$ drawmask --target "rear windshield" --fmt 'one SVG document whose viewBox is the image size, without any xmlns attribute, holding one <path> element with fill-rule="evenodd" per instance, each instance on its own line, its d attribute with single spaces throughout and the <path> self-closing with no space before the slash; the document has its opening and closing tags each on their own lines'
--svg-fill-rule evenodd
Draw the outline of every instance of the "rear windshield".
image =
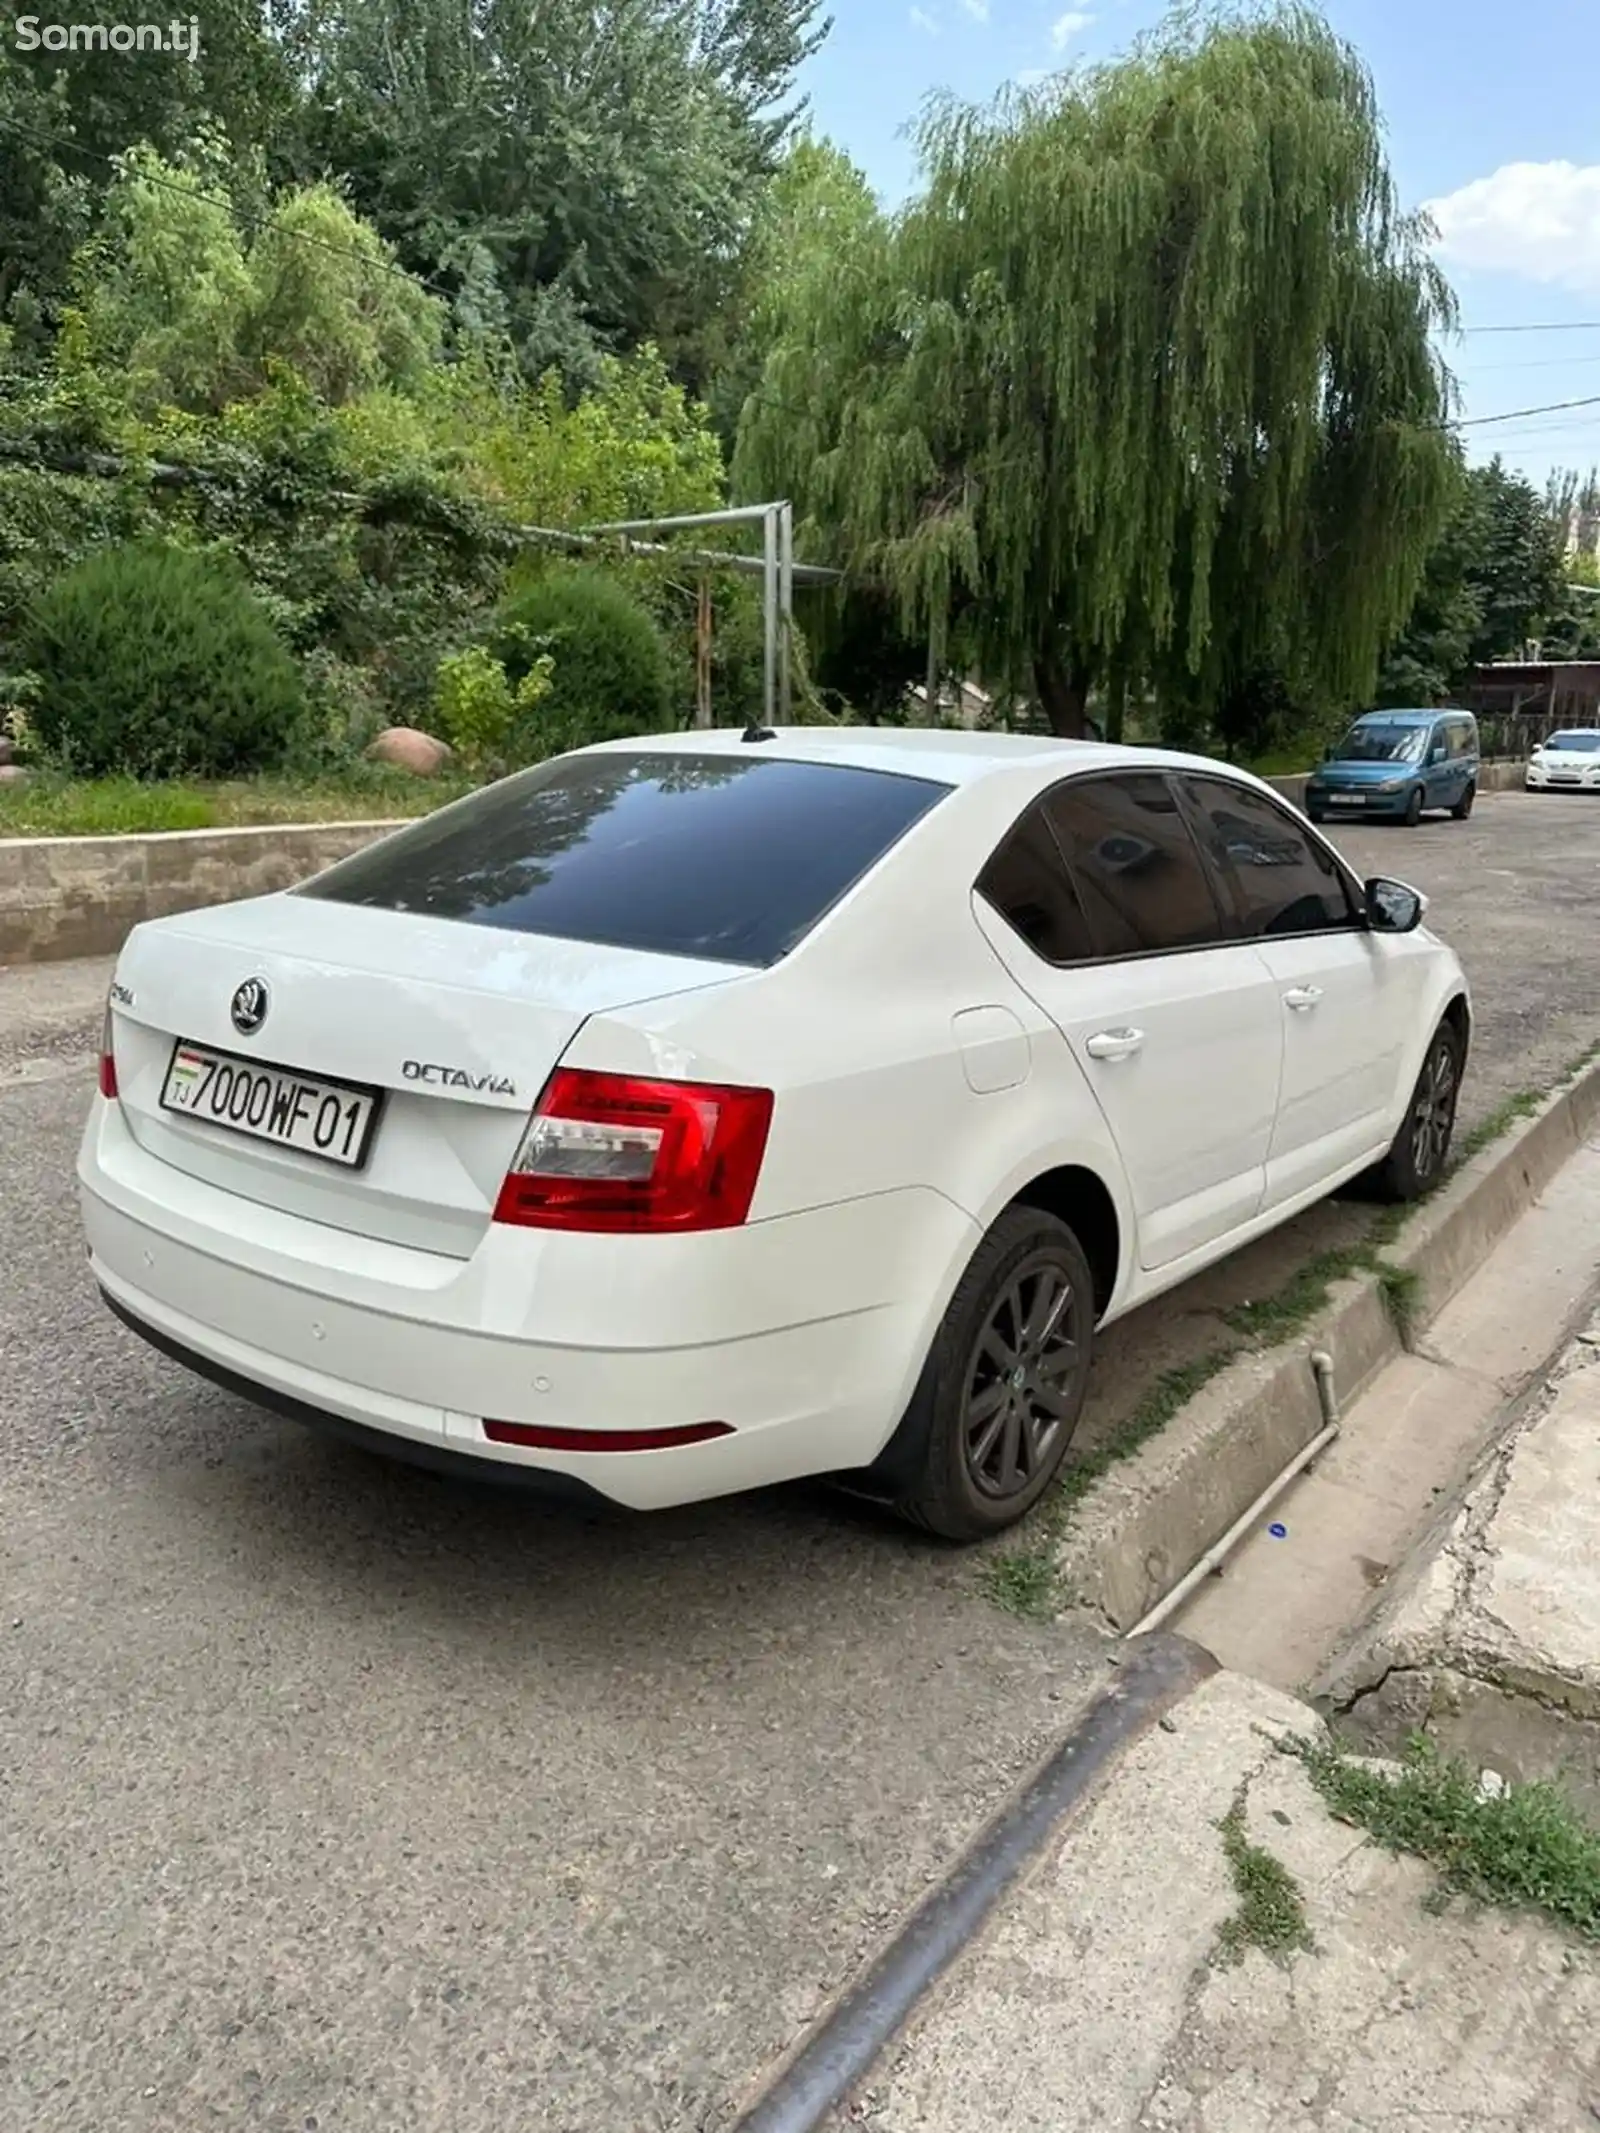
<svg viewBox="0 0 1600 2133">
<path fill-rule="evenodd" d="M 1335 752 L 1336 759 L 1344 761 L 1413 762 L 1421 759 L 1430 729 L 1424 724 L 1402 724 L 1385 722 L 1371 725 L 1355 724 L 1350 727 Z"/>
<path fill-rule="evenodd" d="M 796 762 L 760 754 L 607 753 L 561 757 L 512 777 L 346 860 L 298 892 L 322 900 L 437 916 L 511 931 L 747 965 L 769 965 L 790 950 L 856 880 L 950 788 L 936 782 L 855 767 Z"/>
</svg>

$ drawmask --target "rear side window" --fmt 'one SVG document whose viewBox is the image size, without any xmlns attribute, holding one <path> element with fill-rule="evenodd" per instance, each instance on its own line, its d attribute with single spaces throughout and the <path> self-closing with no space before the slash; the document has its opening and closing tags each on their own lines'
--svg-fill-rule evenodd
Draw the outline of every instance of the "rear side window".
<svg viewBox="0 0 1600 2133">
<path fill-rule="evenodd" d="M 832 905 L 950 789 L 932 781 L 849 766 L 795 762 L 752 752 L 748 755 L 608 752 L 559 758 L 498 784 L 342 863 L 299 892 L 322 900 L 435 916 L 511 931 L 747 965 L 769 965 L 791 949 Z"/>
<path fill-rule="evenodd" d="M 995 852 L 977 882 L 979 891 L 1040 957 L 1061 965 L 1090 959 L 1095 951 L 1078 897 L 1040 803 L 1029 809 Z"/>
<path fill-rule="evenodd" d="M 1332 856 L 1266 797 L 1225 781 L 1198 778 L 1186 781 L 1218 859 L 1234 884 L 1244 932 L 1253 938 L 1315 932 L 1355 926 L 1356 921 L 1340 871 Z"/>
<path fill-rule="evenodd" d="M 1223 936 L 1221 915 L 1207 874 L 1168 780 L 1150 772 L 1071 781 L 1047 796 L 1045 810 L 1069 864 L 1098 954 L 1105 957 L 1215 945 Z"/>
</svg>

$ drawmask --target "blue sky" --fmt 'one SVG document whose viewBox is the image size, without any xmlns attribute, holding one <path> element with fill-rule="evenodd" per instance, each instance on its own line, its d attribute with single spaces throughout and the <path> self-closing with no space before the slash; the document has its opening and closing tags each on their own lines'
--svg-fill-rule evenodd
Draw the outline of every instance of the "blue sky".
<svg viewBox="0 0 1600 2133">
<path fill-rule="evenodd" d="M 1327 19 L 1362 52 L 1375 77 L 1397 182 L 1407 205 L 1430 204 L 1441 227 L 1440 257 L 1457 290 L 1466 334 L 1446 351 L 1463 391 L 1462 415 L 1471 419 L 1600 393 L 1600 323 L 1600 269 L 1600 125 L 1596 118 L 1600 63 L 1600 8 L 1590 0 L 1528 0 L 1510 9 L 1499 0 L 1326 0 Z M 886 201 L 900 201 L 915 184 L 914 157 L 904 129 L 929 91 L 942 88 L 983 100 L 1008 81 L 1077 61 L 1106 59 L 1163 15 L 1156 0 L 897 0 L 834 0 L 835 29 L 807 70 L 814 125 L 853 155 Z M 1463 432 L 1476 458 L 1496 449 L 1540 484 L 1551 466 L 1600 463 L 1600 405 L 1470 427 Z"/>
</svg>

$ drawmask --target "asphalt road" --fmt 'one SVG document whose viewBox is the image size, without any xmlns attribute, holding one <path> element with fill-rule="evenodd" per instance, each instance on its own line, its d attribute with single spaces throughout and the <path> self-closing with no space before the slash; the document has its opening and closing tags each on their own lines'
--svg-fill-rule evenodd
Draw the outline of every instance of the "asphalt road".
<svg viewBox="0 0 1600 2133">
<path fill-rule="evenodd" d="M 445 1483 L 333 1446 L 189 1379 L 108 1320 L 86 1281 L 70 1183 L 107 967 L 0 971 L 0 2122 L 38 2133 L 409 2133 L 704 2132 L 793 2034 L 1104 1675 L 1104 1650 L 1088 1631 L 1016 1624 L 974 1597 L 973 1558 L 943 1552 L 804 1489 L 647 1520 L 580 1517 Z M 1357 865 L 1413 879 L 1470 967 L 1480 1019 L 1467 1119 L 1556 1070 L 1600 1031 L 1600 931 L 1589 909 L 1600 805 L 1488 797 L 1471 823 L 1346 835 Z M 1260 1293 L 1352 1218 L 1334 1206 L 1119 1328 L 1102 1355 L 1096 1425 L 1241 1294 Z"/>
</svg>

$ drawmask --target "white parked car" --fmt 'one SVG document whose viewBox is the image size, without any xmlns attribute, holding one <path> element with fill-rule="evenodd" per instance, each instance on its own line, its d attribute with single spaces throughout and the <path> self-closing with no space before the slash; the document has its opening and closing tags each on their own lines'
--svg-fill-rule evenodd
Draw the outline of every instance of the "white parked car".
<svg viewBox="0 0 1600 2133">
<path fill-rule="evenodd" d="M 1553 733 L 1533 750 L 1525 774 L 1525 788 L 1529 790 L 1571 789 L 1600 789 L 1600 731 L 1589 729 L 1570 729 Z"/>
<path fill-rule="evenodd" d="M 647 1509 L 817 1473 L 848 1477 L 951 1539 L 998 1531 L 1038 1500 L 1064 1457 L 1082 1405 L 1095 1330 L 1366 1171 L 1406 1198 L 1441 1176 L 1469 1037 L 1468 994 L 1455 956 L 1420 927 L 1422 899 L 1395 882 L 1359 882 L 1324 839 L 1262 783 L 1211 762 L 1163 752 L 967 733 L 805 728 L 762 737 L 696 733 L 609 745 L 551 760 L 402 830 L 293 891 L 138 926 L 119 959 L 79 1176 L 93 1271 L 113 1309 L 148 1340 L 230 1389 L 427 1464 L 505 1473 Z"/>
</svg>

